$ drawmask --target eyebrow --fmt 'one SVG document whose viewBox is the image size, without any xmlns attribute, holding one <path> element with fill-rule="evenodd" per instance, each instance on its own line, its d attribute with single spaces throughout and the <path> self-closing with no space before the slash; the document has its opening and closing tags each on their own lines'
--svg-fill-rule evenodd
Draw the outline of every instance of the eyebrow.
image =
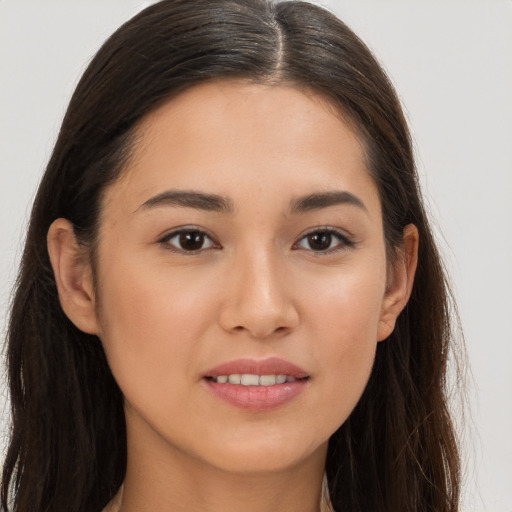
<svg viewBox="0 0 512 512">
<path fill-rule="evenodd" d="M 327 191 L 329 192 L 315 193 L 300 197 L 292 201 L 291 206 L 291 213 L 303 213 L 328 207 L 333 206 L 346 204 L 358 207 L 368 213 L 368 211 L 362 200 L 350 192 L 344 191 Z"/>
<path fill-rule="evenodd" d="M 150 209 L 167 206 L 173 206 L 191 208 L 208 211 L 223 213 L 231 213 L 234 209 L 233 203 L 231 199 L 215 194 L 209 194 L 195 191 L 177 190 L 169 190 L 155 196 L 144 202 L 137 210 L 142 209 Z M 347 191 L 327 191 L 329 192 L 314 193 L 299 197 L 292 200 L 290 208 L 291 212 L 295 214 L 322 209 L 327 207 L 346 204 L 355 206 L 367 212 L 368 211 L 362 200 L 353 194 Z"/>
<path fill-rule="evenodd" d="M 164 206 L 172 206 L 185 207 L 209 211 L 225 213 L 229 213 L 233 211 L 233 204 L 230 199 L 214 194 L 209 194 L 191 191 L 171 190 L 157 195 L 149 199 L 138 208 L 149 209 Z"/>
</svg>

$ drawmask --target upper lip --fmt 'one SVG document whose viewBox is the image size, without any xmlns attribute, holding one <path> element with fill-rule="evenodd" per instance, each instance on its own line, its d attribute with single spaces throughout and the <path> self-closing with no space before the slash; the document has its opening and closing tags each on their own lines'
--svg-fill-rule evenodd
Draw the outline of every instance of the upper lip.
<svg viewBox="0 0 512 512">
<path fill-rule="evenodd" d="M 262 360 L 250 359 L 238 359 L 221 364 L 210 370 L 205 373 L 204 377 L 216 377 L 224 375 L 242 374 L 265 375 L 284 375 L 293 377 L 297 379 L 304 378 L 309 376 L 305 370 L 290 362 L 276 357 L 271 357 Z"/>
</svg>

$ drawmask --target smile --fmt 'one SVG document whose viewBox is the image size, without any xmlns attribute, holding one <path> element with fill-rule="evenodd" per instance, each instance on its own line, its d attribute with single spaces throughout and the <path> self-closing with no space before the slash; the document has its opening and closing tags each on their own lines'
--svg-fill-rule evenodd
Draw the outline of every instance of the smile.
<svg viewBox="0 0 512 512">
<path fill-rule="evenodd" d="M 296 365 L 282 359 L 273 357 L 264 360 L 242 359 L 222 364 L 204 374 L 203 381 L 215 397 L 232 406 L 254 412 L 259 412 L 277 408 L 291 401 L 307 389 L 310 381 L 310 375 L 304 370 Z"/>
<path fill-rule="evenodd" d="M 295 377 L 282 374 L 272 375 L 242 374 L 232 374 L 228 375 L 220 375 L 216 377 L 210 377 L 211 380 L 218 383 L 226 383 L 245 386 L 273 386 L 279 384 L 283 384 L 287 382 L 294 382 L 297 380 Z"/>
</svg>

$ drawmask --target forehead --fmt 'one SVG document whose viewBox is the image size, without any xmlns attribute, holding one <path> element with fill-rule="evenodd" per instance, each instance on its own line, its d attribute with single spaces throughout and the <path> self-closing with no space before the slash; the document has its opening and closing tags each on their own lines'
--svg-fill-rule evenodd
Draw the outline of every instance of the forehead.
<svg viewBox="0 0 512 512">
<path fill-rule="evenodd" d="M 375 195 L 375 188 L 367 170 L 364 148 L 359 138 L 337 109 L 319 94 L 285 85 L 271 86 L 230 80 L 209 82 L 194 86 L 168 101 L 144 118 L 138 128 L 139 134 L 132 161 L 118 184 L 121 188 L 130 189 L 140 203 L 152 195 L 160 193 L 166 188 L 191 189 L 231 196 L 239 193 L 252 201 L 254 192 L 270 194 L 279 189 L 282 195 L 300 195 L 309 189 L 324 189 L 367 188 Z"/>
<path fill-rule="evenodd" d="M 299 88 L 289 84 L 271 85 L 251 83 L 244 80 L 211 80 L 192 87 L 172 98 L 144 118 L 139 127 L 139 133 L 142 137 L 142 141 L 148 143 L 155 142 L 155 137 L 173 134 L 184 139 L 190 137 L 197 139 L 204 137 L 203 142 L 215 142 L 215 134 L 224 140 L 227 133 L 231 132 L 234 141 L 237 133 L 242 135 L 242 129 L 253 129 L 253 139 L 257 133 L 262 136 L 254 141 L 269 143 L 269 135 L 288 134 L 287 143 L 292 142 L 292 138 L 308 139 L 316 143 L 327 135 L 334 137 L 341 143 L 350 144 L 358 150 L 363 151 L 362 139 L 357 136 L 357 131 L 348 116 L 324 96 L 307 88 Z M 285 137 L 274 137 L 277 145 L 285 142 Z M 311 137 L 314 130 L 316 137 Z"/>
</svg>

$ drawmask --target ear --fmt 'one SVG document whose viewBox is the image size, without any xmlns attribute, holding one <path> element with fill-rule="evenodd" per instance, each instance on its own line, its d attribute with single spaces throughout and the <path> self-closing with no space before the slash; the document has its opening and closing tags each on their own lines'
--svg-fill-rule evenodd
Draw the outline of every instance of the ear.
<svg viewBox="0 0 512 512">
<path fill-rule="evenodd" d="M 47 246 L 58 290 L 60 303 L 66 315 L 77 328 L 89 334 L 98 334 L 98 324 L 96 312 L 93 282 L 89 251 L 78 243 L 74 231 L 73 226 L 67 219 L 59 218 L 51 224 L 47 237 Z"/>
<path fill-rule="evenodd" d="M 398 316 L 408 302 L 412 289 L 417 266 L 418 256 L 419 234 L 415 225 L 409 224 L 404 228 L 403 237 L 403 242 L 396 259 L 389 268 L 388 272 L 387 285 L 382 307 L 381 315 L 378 330 L 378 341 L 385 340 L 393 331 Z"/>
</svg>

